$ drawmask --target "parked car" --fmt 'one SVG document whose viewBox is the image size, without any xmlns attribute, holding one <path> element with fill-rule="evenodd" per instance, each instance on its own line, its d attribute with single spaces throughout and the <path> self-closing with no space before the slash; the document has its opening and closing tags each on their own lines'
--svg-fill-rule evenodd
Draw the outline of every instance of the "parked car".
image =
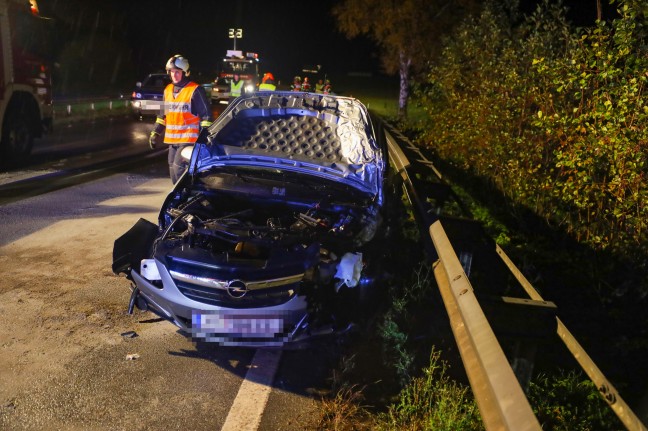
<svg viewBox="0 0 648 431">
<path fill-rule="evenodd" d="M 155 116 L 160 113 L 163 103 L 163 93 L 165 88 L 171 81 L 170 77 L 165 73 L 151 73 L 142 81 L 136 83 L 136 87 L 132 93 L 131 98 L 131 106 L 133 114 L 137 119 L 141 119 L 146 116 Z"/>
<path fill-rule="evenodd" d="M 228 79 L 220 77 L 215 79 L 211 88 L 210 95 L 212 102 L 227 104 L 229 103 L 230 95 L 230 84 Z"/>
<path fill-rule="evenodd" d="M 218 77 L 211 85 L 208 93 L 210 95 L 213 103 L 228 105 L 232 99 L 230 88 L 231 90 L 230 84 L 231 78 L 226 78 Z M 254 93 L 257 89 L 253 81 L 248 80 L 244 80 L 244 85 L 242 89 L 242 94 L 249 94 Z"/>
<path fill-rule="evenodd" d="M 258 346 L 281 346 L 305 341 L 317 335 L 345 333 L 362 317 L 374 310 L 385 284 L 378 281 L 386 271 L 383 260 L 390 249 L 383 244 L 388 238 L 386 202 L 396 202 L 385 195 L 387 161 L 382 139 L 377 140 L 367 109 L 357 99 L 300 92 L 261 92 L 236 98 L 209 128 L 208 140 L 193 146 L 189 167 L 162 204 L 157 223 L 141 219 L 114 243 L 112 270 L 117 274 L 125 274 L 132 282 L 129 309 L 148 310 L 169 321 L 194 338 L 229 345 Z"/>
</svg>

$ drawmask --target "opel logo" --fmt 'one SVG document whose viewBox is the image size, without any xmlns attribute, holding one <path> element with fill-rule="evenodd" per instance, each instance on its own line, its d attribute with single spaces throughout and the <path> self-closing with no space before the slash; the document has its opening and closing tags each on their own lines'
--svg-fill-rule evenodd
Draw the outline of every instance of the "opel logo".
<svg viewBox="0 0 648 431">
<path fill-rule="evenodd" d="M 237 299 L 242 298 L 248 291 L 247 285 L 241 280 L 236 279 L 228 282 L 227 285 L 227 291 L 230 296 Z"/>
</svg>

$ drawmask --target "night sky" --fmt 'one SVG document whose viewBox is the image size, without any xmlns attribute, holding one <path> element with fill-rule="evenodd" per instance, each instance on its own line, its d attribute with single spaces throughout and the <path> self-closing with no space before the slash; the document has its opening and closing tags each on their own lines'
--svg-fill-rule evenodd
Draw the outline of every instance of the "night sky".
<svg viewBox="0 0 648 431">
<path fill-rule="evenodd" d="M 70 44 L 73 40 L 89 38 L 98 46 L 99 35 L 126 53 L 120 67 L 129 69 L 129 74 L 141 79 L 148 73 L 163 69 L 167 59 L 174 54 L 182 54 L 189 59 L 195 76 L 207 77 L 214 74 L 226 50 L 234 48 L 234 40 L 228 37 L 229 28 L 242 28 L 244 37 L 236 41 L 237 49 L 258 53 L 261 60 L 261 72 L 270 71 L 286 83 L 307 64 L 321 64 L 324 71 L 331 77 L 352 72 L 365 72 L 380 73 L 381 69 L 374 45 L 365 38 L 349 40 L 337 31 L 330 9 L 339 0 L 282 0 L 273 2 L 254 0 L 233 0 L 228 2 L 219 0 L 38 0 L 42 14 L 52 16 L 57 22 L 57 28 L 65 29 L 66 34 L 59 37 L 59 44 Z M 570 19 L 582 25 L 594 23 L 596 0 L 564 0 L 571 9 Z M 100 49 L 89 53 L 82 53 L 82 62 L 93 61 L 106 63 L 109 59 L 103 58 Z M 533 10 L 528 4 L 538 0 L 522 0 L 526 10 Z"/>
<path fill-rule="evenodd" d="M 236 41 L 236 49 L 258 53 L 262 71 L 272 71 L 279 79 L 289 80 L 307 64 L 320 64 L 327 73 L 347 73 L 351 71 L 368 71 L 379 72 L 380 67 L 372 44 L 362 38 L 351 41 L 335 30 L 334 20 L 330 13 L 334 0 L 304 1 L 283 0 L 276 2 L 245 0 L 222 1 L 210 0 L 112 0 L 105 1 L 89 0 L 39 0 L 42 14 L 50 13 L 59 21 L 70 21 L 64 23 L 78 37 L 98 26 L 103 33 L 109 32 L 114 40 L 116 34 L 129 44 L 131 62 L 138 76 L 163 68 L 169 56 L 180 53 L 189 59 L 194 73 L 213 73 L 228 49 L 234 49 L 234 40 L 228 37 L 229 28 L 242 28 L 244 37 Z"/>
</svg>

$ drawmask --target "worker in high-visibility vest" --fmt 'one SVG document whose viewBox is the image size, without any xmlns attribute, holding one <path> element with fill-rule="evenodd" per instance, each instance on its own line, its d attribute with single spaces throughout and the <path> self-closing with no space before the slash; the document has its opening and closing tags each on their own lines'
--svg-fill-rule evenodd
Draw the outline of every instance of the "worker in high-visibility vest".
<svg viewBox="0 0 648 431">
<path fill-rule="evenodd" d="M 301 91 L 308 92 L 312 91 L 311 90 L 311 85 L 308 77 L 304 77 L 303 80 L 301 88 Z"/>
<path fill-rule="evenodd" d="M 323 93 L 324 87 L 324 83 L 322 79 L 319 79 L 315 85 L 315 92 L 318 93 Z"/>
<path fill-rule="evenodd" d="M 292 84 L 291 85 L 291 91 L 301 91 L 302 83 L 301 77 L 299 76 L 295 76 Z"/>
<path fill-rule="evenodd" d="M 212 114 L 210 102 L 203 87 L 188 79 L 190 73 L 188 60 L 181 55 L 176 55 L 167 60 L 166 69 L 172 81 L 164 90 L 164 105 L 150 134 L 149 145 L 151 149 L 163 143 L 168 147 L 168 161 L 171 181 L 175 184 L 187 168 L 189 162 L 181 154 L 183 148 L 192 145 L 197 142 L 206 142 L 208 132 L 207 128 L 212 122 Z"/>
<path fill-rule="evenodd" d="M 325 82 L 323 90 L 324 95 L 325 94 L 332 94 L 332 87 L 330 82 L 331 81 L 327 79 Z"/>
<path fill-rule="evenodd" d="M 239 73 L 234 73 L 233 78 L 230 82 L 230 96 L 232 99 L 241 96 L 243 88 L 244 83 L 240 78 Z"/>
<path fill-rule="evenodd" d="M 262 82 L 259 86 L 259 91 L 275 91 L 276 87 L 273 74 L 269 72 L 266 72 L 262 78 Z"/>
</svg>

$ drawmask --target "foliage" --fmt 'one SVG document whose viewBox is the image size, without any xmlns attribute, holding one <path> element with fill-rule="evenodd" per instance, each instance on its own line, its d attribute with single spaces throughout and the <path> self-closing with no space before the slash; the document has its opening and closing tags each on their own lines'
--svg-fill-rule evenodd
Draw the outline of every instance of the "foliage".
<svg viewBox="0 0 648 431">
<path fill-rule="evenodd" d="M 429 366 L 424 369 L 422 376 L 414 378 L 400 393 L 397 402 L 390 406 L 387 412 L 379 415 L 375 429 L 380 430 L 480 430 L 484 428 L 475 402 L 470 393 L 469 389 L 450 379 L 447 374 L 448 365 L 440 359 L 440 352 L 433 350 L 430 356 Z"/>
<path fill-rule="evenodd" d="M 543 429 L 558 431 L 620 430 L 624 427 L 605 402 L 594 384 L 579 373 L 562 371 L 558 374 L 552 376 L 545 374 L 541 374 L 535 377 L 530 383 L 528 396 L 535 413 L 542 425 Z"/>
<path fill-rule="evenodd" d="M 320 430 L 343 431 L 349 430 L 358 431 L 374 429 L 372 417 L 367 407 L 362 404 L 364 398 L 361 389 L 354 385 L 345 385 L 338 390 L 335 397 L 330 400 L 323 400 L 322 404 L 320 417 L 318 421 L 316 429 Z"/>
<path fill-rule="evenodd" d="M 415 353 L 408 335 L 414 333 L 418 321 L 413 317 L 417 314 L 416 307 L 423 303 L 434 284 L 431 267 L 425 264 L 421 264 L 418 269 L 414 271 L 411 282 L 405 285 L 392 288 L 392 306 L 384 315 L 383 320 L 378 329 L 382 342 L 385 360 L 394 368 L 400 387 L 405 386 L 411 379 L 415 363 Z"/>
<path fill-rule="evenodd" d="M 395 402 L 389 406 L 385 412 L 374 414 L 368 406 L 363 404 L 364 398 L 361 389 L 354 385 L 346 385 L 341 387 L 332 400 L 324 401 L 317 429 L 338 430 L 435 430 L 482 430 L 483 426 L 477 406 L 468 388 L 452 380 L 448 375 L 448 364 L 441 360 L 440 351 L 432 350 L 429 360 L 429 365 L 422 370 L 422 375 L 414 378 L 401 390 Z"/>
<path fill-rule="evenodd" d="M 454 3 L 438 0 L 346 0 L 333 7 L 332 13 L 336 20 L 339 30 L 351 38 L 363 35 L 367 36 L 376 42 L 381 51 L 380 55 L 385 71 L 390 74 L 399 73 L 400 79 L 399 113 L 406 117 L 410 82 L 410 69 L 421 70 L 426 64 L 427 60 L 435 55 L 439 37 L 451 27 L 462 13 L 472 4 L 472 0 L 464 0 Z"/>
<path fill-rule="evenodd" d="M 577 240 L 598 250 L 614 252 L 634 260 L 634 266 L 645 273 L 648 254 L 648 108 L 644 91 L 648 80 L 648 19 L 641 2 L 620 0 L 618 18 L 610 22 L 599 21 L 593 29 L 575 30 L 570 27 L 561 4 L 543 1 L 532 15 L 522 18 L 512 9 L 488 1 L 480 15 L 464 21 L 445 42 L 443 53 L 429 71 L 426 82 L 421 88 L 421 101 L 429 116 L 429 134 L 424 138 L 440 157 L 491 182 L 512 204 L 529 208 L 555 227 L 563 228 Z M 648 286 L 644 280 L 643 295 L 648 294 Z"/>
</svg>

